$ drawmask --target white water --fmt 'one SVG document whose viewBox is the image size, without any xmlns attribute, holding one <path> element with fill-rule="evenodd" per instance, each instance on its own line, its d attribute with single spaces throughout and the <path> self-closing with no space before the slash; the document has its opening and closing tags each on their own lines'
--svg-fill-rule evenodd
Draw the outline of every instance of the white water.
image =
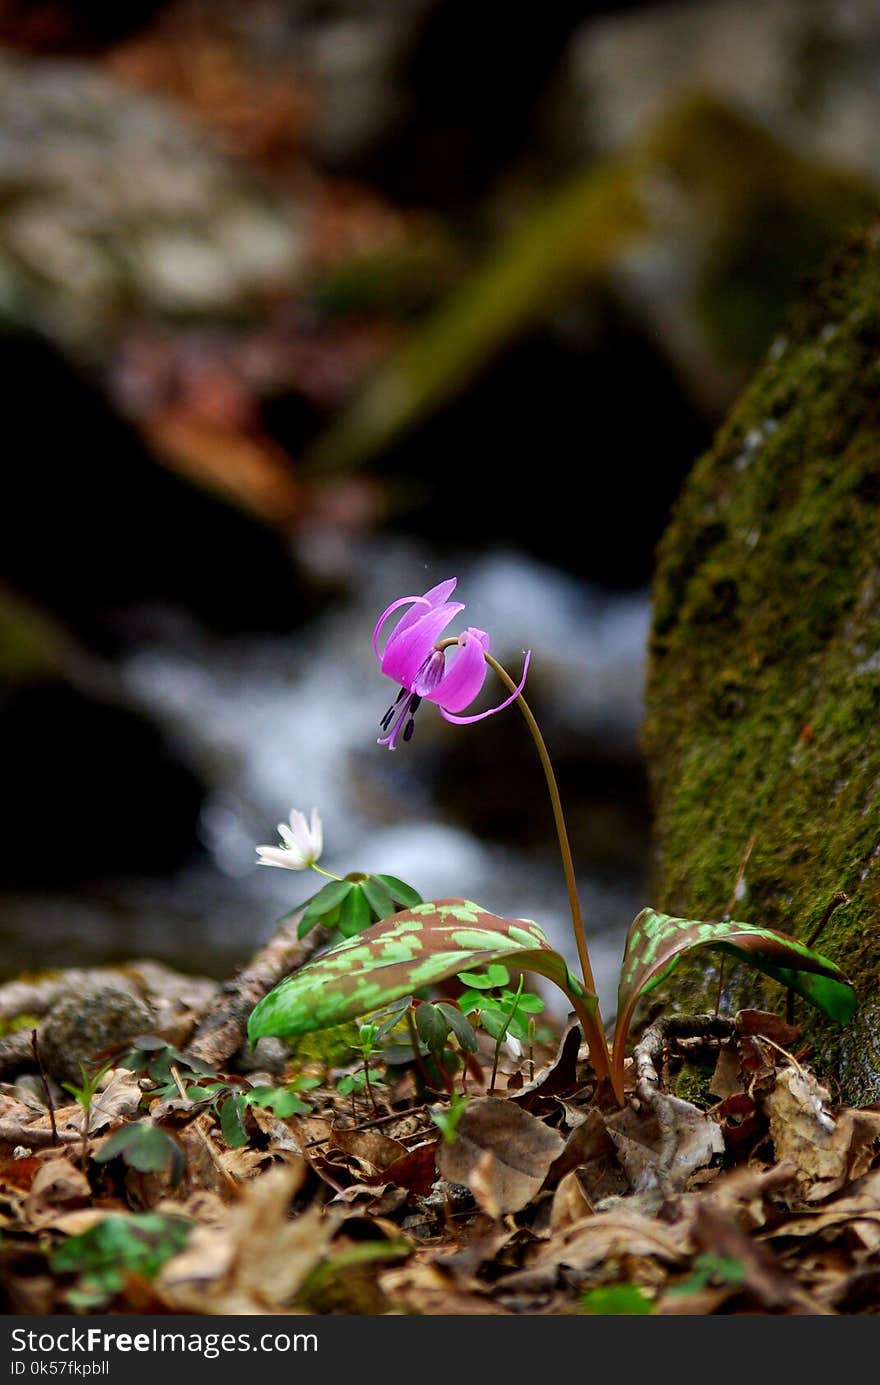
<svg viewBox="0 0 880 1385">
<path fill-rule="evenodd" d="M 457 597 L 468 604 L 451 633 L 471 624 L 491 632 L 495 654 L 513 671 L 521 667 L 524 645 L 533 648 L 531 686 L 540 685 L 554 734 L 573 728 L 627 760 L 637 758 L 647 614 L 647 597 L 604 594 L 514 552 L 497 552 L 455 563 L 425 564 L 423 549 L 385 539 L 358 546 L 318 543 L 313 532 L 305 558 L 353 592 L 306 628 L 279 639 L 218 639 L 177 623 L 169 639 L 130 656 L 120 671 L 129 698 L 165 728 L 181 756 L 199 771 L 210 789 L 199 826 L 208 858 L 170 878 L 103 882 L 73 897 L 28 895 L 4 900 L 4 948 L 9 968 L 38 967 L 51 954 L 56 965 L 151 955 L 187 969 L 221 975 L 270 935 L 277 917 L 315 891 L 318 876 L 256 866 L 255 844 L 276 842 L 276 825 L 294 807 L 323 813 L 326 868 L 337 872 L 381 870 L 407 879 L 426 897 L 468 895 L 498 913 L 535 918 L 574 963 L 575 959 L 561 868 L 555 855 L 479 841 L 431 802 L 432 763 L 453 738 L 479 738 L 482 725 L 458 728 L 444 722 L 429 703 L 420 710 L 415 738 L 392 753 L 376 744 L 378 722 L 397 691 L 381 674 L 369 640 L 378 613 L 400 594 L 418 594 L 447 576 L 459 575 Z M 603 1010 L 611 1012 L 624 928 L 645 901 L 641 845 L 633 843 L 631 867 L 616 875 L 591 876 L 585 861 L 576 865 Z M 522 804 L 524 814 L 550 814 L 549 801 Z M 500 700 L 490 681 L 480 706 Z"/>
<path fill-rule="evenodd" d="M 561 869 L 554 858 L 481 842 L 446 818 L 433 805 L 419 764 L 439 739 L 480 735 L 480 727 L 451 728 L 426 703 L 413 741 L 392 753 L 377 745 L 378 722 L 395 691 L 380 674 L 369 639 L 377 614 L 399 594 L 417 594 L 457 571 L 457 597 L 468 604 L 452 631 L 471 623 L 492 633 L 494 652 L 512 669 L 521 666 L 523 646 L 532 646 L 534 675 L 553 686 L 557 724 L 587 729 L 601 742 L 636 754 L 648 613 L 646 597 L 603 594 L 515 553 L 495 553 L 442 569 L 423 563 L 423 550 L 385 541 L 345 552 L 345 561 L 357 575 L 352 599 L 322 616 L 313 626 L 283 639 L 228 642 L 193 638 L 186 649 L 144 649 L 124 665 L 129 694 L 163 723 L 212 787 L 200 826 L 215 869 L 188 873 L 177 899 L 202 896 L 208 917 L 188 922 L 206 944 L 248 946 L 267 934 L 275 917 L 313 891 L 318 878 L 255 865 L 255 844 L 276 842 L 275 825 L 294 807 L 307 811 L 317 804 L 324 820 L 325 866 L 341 874 L 353 869 L 388 871 L 413 883 L 425 897 L 464 894 L 499 912 L 536 918 L 560 948 L 573 955 Z M 580 870 L 582 900 L 593 934 L 594 967 L 606 1009 L 611 1004 L 623 930 L 642 903 L 639 878 L 599 883 Z M 544 803 L 523 805 L 523 812 L 551 811 Z"/>
</svg>

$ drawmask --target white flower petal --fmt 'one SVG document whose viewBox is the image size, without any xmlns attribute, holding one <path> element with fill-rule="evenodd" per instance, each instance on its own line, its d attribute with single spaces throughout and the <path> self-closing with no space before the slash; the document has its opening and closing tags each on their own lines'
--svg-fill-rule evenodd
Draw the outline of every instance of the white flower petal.
<svg viewBox="0 0 880 1385">
<path fill-rule="evenodd" d="M 284 847 L 258 846 L 257 850 L 259 858 L 258 864 L 297 870 L 303 869 L 308 863 L 298 854 Z"/>
<path fill-rule="evenodd" d="M 321 855 L 323 842 L 321 818 L 317 808 L 313 808 L 310 825 L 303 813 L 295 809 L 291 810 L 289 823 L 278 823 L 278 831 L 283 845 L 279 847 L 261 846 L 257 848 L 260 864 L 279 866 L 297 870 L 304 869 L 314 863 Z"/>
<path fill-rule="evenodd" d="M 318 859 L 322 853 L 323 847 L 323 837 L 322 820 L 319 812 L 317 808 L 313 808 L 311 816 L 311 832 L 312 848 L 314 852 L 314 859 Z"/>
</svg>

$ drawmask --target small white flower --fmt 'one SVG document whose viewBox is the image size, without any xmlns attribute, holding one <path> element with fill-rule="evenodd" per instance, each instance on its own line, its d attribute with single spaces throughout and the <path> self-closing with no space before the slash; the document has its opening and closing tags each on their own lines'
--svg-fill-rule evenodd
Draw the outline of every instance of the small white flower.
<svg viewBox="0 0 880 1385">
<path fill-rule="evenodd" d="M 317 808 L 313 808 L 309 823 L 303 813 L 295 809 L 290 812 L 290 824 L 280 823 L 278 829 L 283 846 L 260 846 L 256 848 L 259 858 L 258 864 L 301 870 L 310 866 L 320 858 L 323 847 L 323 839 L 321 818 Z"/>
<path fill-rule="evenodd" d="M 519 1039 L 508 1033 L 504 1042 L 504 1045 L 510 1057 L 516 1060 L 520 1059 L 523 1054 L 523 1046 Z"/>
</svg>

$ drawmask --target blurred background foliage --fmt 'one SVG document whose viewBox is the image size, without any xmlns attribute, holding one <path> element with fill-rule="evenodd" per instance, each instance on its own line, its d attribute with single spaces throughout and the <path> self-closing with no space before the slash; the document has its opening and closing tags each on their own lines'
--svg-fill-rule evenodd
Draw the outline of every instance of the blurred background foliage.
<svg viewBox="0 0 880 1385">
<path fill-rule="evenodd" d="M 741 0 L 513 5 L 491 0 L 150 0 L 134 3 L 0 2 L 0 349 L 7 433 L 0 602 L 0 732 L 8 808 L 0 881 L 3 970 L 148 954 L 217 974 L 244 955 L 299 894 L 297 877 L 255 869 L 253 847 L 292 806 L 323 808 L 330 865 L 403 874 L 425 894 L 467 892 L 497 911 L 534 915 L 565 945 L 565 909 L 538 772 L 513 716 L 459 732 L 425 719 L 413 744 L 392 758 L 373 744 L 387 699 L 368 647 L 374 614 L 396 596 L 459 572 L 470 622 L 491 630 L 502 659 L 534 646 L 531 694 L 556 754 L 604 984 L 614 975 L 621 930 L 645 900 L 650 818 L 639 741 L 647 594 L 655 547 L 682 479 L 783 325 L 786 306 L 844 232 L 873 218 L 880 199 L 880 13 L 872 0 Z"/>
</svg>

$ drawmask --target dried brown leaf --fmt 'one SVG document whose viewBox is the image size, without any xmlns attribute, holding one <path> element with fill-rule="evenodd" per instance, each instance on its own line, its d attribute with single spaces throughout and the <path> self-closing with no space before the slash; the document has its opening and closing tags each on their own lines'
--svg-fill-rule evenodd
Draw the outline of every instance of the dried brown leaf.
<svg viewBox="0 0 880 1385">
<path fill-rule="evenodd" d="M 380 1287 L 385 1295 L 398 1309 L 421 1315 L 464 1316 L 507 1315 L 507 1310 L 492 1301 L 488 1294 L 464 1290 L 436 1264 L 414 1261 L 404 1267 L 387 1271 L 379 1276 Z"/>
<path fill-rule="evenodd" d="M 422 1196 L 426 1196 L 437 1177 L 436 1162 L 436 1153 L 439 1142 L 435 1139 L 425 1142 L 408 1151 L 379 1174 L 364 1180 L 368 1184 L 374 1181 L 398 1185 L 412 1193 Z"/>
<path fill-rule="evenodd" d="M 646 1102 L 638 1111 L 631 1105 L 606 1117 L 606 1127 L 634 1192 L 648 1192 L 656 1189 L 665 1194 L 684 1189 L 693 1173 L 719 1161 L 724 1152 L 724 1140 L 718 1124 L 691 1104 L 660 1092 L 654 1092 L 649 1106 Z"/>
<path fill-rule="evenodd" d="M 289 1204 L 302 1184 L 303 1174 L 300 1168 L 284 1166 L 269 1170 L 245 1186 L 240 1201 L 229 1208 L 228 1217 L 220 1226 L 197 1225 L 183 1251 L 166 1263 L 154 1284 L 162 1302 L 175 1311 L 202 1313 L 263 1313 L 276 1311 L 292 1303 L 308 1272 L 323 1259 L 337 1226 L 336 1219 L 313 1206 L 293 1219 L 288 1216 Z"/>
<path fill-rule="evenodd" d="M 719 1051 L 715 1069 L 709 1088 L 710 1092 L 720 1101 L 743 1092 L 744 1088 L 742 1080 L 740 1058 L 738 1052 L 730 1048 L 722 1047 Z"/>
<path fill-rule="evenodd" d="M 638 1212 L 621 1207 L 584 1218 L 525 1253 L 526 1267 L 503 1279 L 505 1290 L 514 1288 L 540 1290 L 552 1288 L 563 1274 L 584 1275 L 606 1262 L 643 1256 L 668 1265 L 678 1265 L 684 1262 L 688 1248 L 685 1229 L 678 1226 L 667 1227 Z"/>
<path fill-rule="evenodd" d="M 388 1136 L 377 1130 L 355 1130 L 341 1126 L 333 1126 L 331 1141 L 334 1147 L 371 1166 L 368 1172 L 379 1174 L 385 1172 L 392 1165 L 407 1155 L 407 1147 L 399 1141 Z"/>
<path fill-rule="evenodd" d="M 91 1198 L 91 1189 L 85 1174 L 64 1157 L 58 1157 L 42 1165 L 34 1177 L 30 1192 L 24 1206 L 24 1215 L 29 1226 L 40 1229 L 55 1226 L 60 1216 L 84 1205 Z"/>
<path fill-rule="evenodd" d="M 458 1123 L 455 1142 L 441 1145 L 437 1161 L 440 1172 L 446 1180 L 469 1187 L 480 1204 L 492 1216 L 519 1211 L 528 1204 L 541 1187 L 553 1162 L 562 1152 L 565 1144 L 559 1134 L 511 1101 L 485 1096 L 469 1102 Z"/>
<path fill-rule="evenodd" d="M 769 1119 L 771 1136 L 777 1161 L 791 1163 L 803 1182 L 822 1185 L 809 1190 L 809 1196 L 821 1198 L 840 1187 L 846 1177 L 853 1136 L 852 1113 L 836 1120 L 829 1107 L 830 1095 L 809 1071 L 790 1066 L 777 1072 L 773 1089 L 763 1097 L 763 1105 Z"/>
</svg>

